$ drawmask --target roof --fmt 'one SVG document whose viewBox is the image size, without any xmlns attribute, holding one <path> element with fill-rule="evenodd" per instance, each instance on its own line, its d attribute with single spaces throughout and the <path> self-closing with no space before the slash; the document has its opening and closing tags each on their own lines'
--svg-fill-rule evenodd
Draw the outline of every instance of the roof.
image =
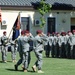
<svg viewBox="0 0 75 75">
<path fill-rule="evenodd" d="M 37 4 L 42 0 L 0 0 L 0 7 L 6 8 L 5 9 L 19 9 L 19 8 L 23 9 L 23 10 L 26 9 L 26 7 L 29 7 L 29 9 L 33 10 L 32 9 L 36 9 Z M 48 4 L 52 4 L 52 8 L 53 10 L 75 10 L 75 0 L 46 0 L 46 3 L 48 3 Z M 16 6 L 17 8 L 15 8 Z M 10 7 L 12 7 L 10 8 Z M 13 8 L 14 7 L 14 8 Z M 28 9 L 28 8 L 27 9 Z"/>
<path fill-rule="evenodd" d="M 33 3 L 38 2 L 41 0 L 0 0 L 0 5 L 3 6 L 32 6 L 32 4 L 30 3 L 35 2 Z M 60 3 L 65 4 L 63 3 L 67 4 L 70 4 L 74 6 L 75 8 L 75 0 L 46 0 L 46 3 L 52 4 L 56 3 Z"/>
</svg>

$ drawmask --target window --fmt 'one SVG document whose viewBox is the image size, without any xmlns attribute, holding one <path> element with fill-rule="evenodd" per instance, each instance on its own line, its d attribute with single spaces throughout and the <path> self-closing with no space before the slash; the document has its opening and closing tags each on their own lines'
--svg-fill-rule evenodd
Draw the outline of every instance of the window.
<svg viewBox="0 0 75 75">
<path fill-rule="evenodd" d="M 21 17 L 21 30 L 29 30 L 29 17 Z"/>
</svg>

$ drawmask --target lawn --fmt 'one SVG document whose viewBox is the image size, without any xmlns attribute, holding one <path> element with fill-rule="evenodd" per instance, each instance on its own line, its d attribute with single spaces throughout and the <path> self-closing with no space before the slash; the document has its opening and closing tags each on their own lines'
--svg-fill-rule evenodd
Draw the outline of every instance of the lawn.
<svg viewBox="0 0 75 75">
<path fill-rule="evenodd" d="M 32 51 L 31 54 L 31 62 L 29 68 L 29 72 L 25 73 L 23 72 L 21 67 L 22 65 L 19 66 L 19 71 L 15 71 L 14 68 L 14 64 L 16 63 L 11 62 L 11 54 L 12 53 L 8 52 L 8 57 L 7 55 L 8 59 L 8 62 L 6 63 L 2 63 L 1 60 L 1 52 L 0 55 L 0 75 L 26 75 L 24 74 L 29 75 L 75 75 L 75 60 L 73 59 L 74 60 L 70 59 L 66 59 L 52 58 L 45 58 L 44 51 L 43 54 L 43 63 L 42 70 L 46 73 L 42 74 L 38 74 L 36 71 L 36 73 L 32 72 L 32 68 L 31 68 L 33 65 L 36 59 L 35 55 Z M 17 61 L 19 58 L 18 53 L 17 55 Z"/>
</svg>

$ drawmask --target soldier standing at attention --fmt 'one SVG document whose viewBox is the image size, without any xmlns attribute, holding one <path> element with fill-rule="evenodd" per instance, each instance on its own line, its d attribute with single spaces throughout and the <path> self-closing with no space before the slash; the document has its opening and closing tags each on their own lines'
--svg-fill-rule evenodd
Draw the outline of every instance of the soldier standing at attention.
<svg viewBox="0 0 75 75">
<path fill-rule="evenodd" d="M 1 38 L 2 48 L 2 52 L 1 50 L 2 54 L 2 61 L 6 63 L 7 61 L 7 56 L 8 44 L 8 39 L 6 35 L 7 34 L 5 30 L 3 33 L 3 36 Z"/>
<path fill-rule="evenodd" d="M 48 47 L 47 51 L 48 49 L 47 54 L 49 58 L 50 54 L 51 54 L 52 57 L 54 57 L 52 49 L 52 35 L 51 33 L 49 37 L 48 35 Z M 52 53 L 50 53 L 50 52 L 51 52 Z"/>
<path fill-rule="evenodd" d="M 67 58 L 69 58 L 70 60 L 71 56 L 71 50 L 70 39 L 70 35 L 72 34 L 71 31 L 68 31 L 66 35 L 67 41 L 66 48 L 66 52 Z"/>
<path fill-rule="evenodd" d="M 57 41 L 55 53 L 55 57 L 58 58 L 61 56 L 61 37 L 60 33 L 57 33 Z"/>
<path fill-rule="evenodd" d="M 46 40 L 47 36 L 44 35 L 46 34 L 43 34 L 41 30 L 38 30 L 36 31 L 37 35 L 35 37 L 34 44 L 35 48 L 34 51 L 37 58 L 37 60 L 32 68 L 35 73 L 36 71 L 36 67 L 38 67 L 38 73 L 45 73 L 41 70 L 42 68 L 42 53 L 44 49 L 43 42 L 43 40 Z"/>
<path fill-rule="evenodd" d="M 70 56 L 69 54 L 70 58 L 74 59 L 73 58 L 73 40 L 74 42 L 73 37 L 74 39 L 72 32 L 67 33 L 69 34 L 68 44 L 69 44 L 68 48 L 70 52 Z"/>
<path fill-rule="evenodd" d="M 72 54 L 72 58 L 75 59 L 75 30 L 73 30 L 72 42 L 73 47 Z"/>
<path fill-rule="evenodd" d="M 61 44 L 60 57 L 62 58 L 66 58 L 66 39 L 65 32 L 61 32 L 61 37 L 62 35 L 61 40 Z"/>
<path fill-rule="evenodd" d="M 53 31 L 52 36 L 52 50 L 51 54 L 52 52 L 52 57 L 55 57 L 56 48 L 57 42 L 57 38 L 55 33 Z"/>
</svg>

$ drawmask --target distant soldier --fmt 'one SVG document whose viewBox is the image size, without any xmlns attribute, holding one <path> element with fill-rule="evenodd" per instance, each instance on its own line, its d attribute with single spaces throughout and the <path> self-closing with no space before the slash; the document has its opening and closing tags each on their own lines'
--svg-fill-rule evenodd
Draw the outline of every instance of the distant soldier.
<svg viewBox="0 0 75 75">
<path fill-rule="evenodd" d="M 56 58 L 60 57 L 61 47 L 61 37 L 60 33 L 57 33 L 57 41 L 55 53 L 55 57 L 58 57 Z"/>
<path fill-rule="evenodd" d="M 53 31 L 52 36 L 52 49 L 51 53 L 52 57 L 55 57 L 56 51 L 57 46 L 56 48 L 57 42 L 57 37 L 55 33 Z"/>
<path fill-rule="evenodd" d="M 49 57 L 50 53 L 50 51 L 49 40 L 45 41 L 45 53 L 46 57 Z M 50 33 L 47 33 L 48 38 L 47 39 L 50 37 Z"/>
<path fill-rule="evenodd" d="M 72 39 L 74 39 L 72 32 L 69 32 L 68 35 L 69 35 L 68 44 L 68 48 L 70 52 L 70 58 L 74 59 L 73 58 L 73 43 L 74 45 L 73 41 L 74 41 L 75 41 L 75 40 Z"/>
<path fill-rule="evenodd" d="M 3 33 L 3 36 L 1 38 L 2 48 L 2 52 L 1 50 L 2 54 L 2 60 L 3 62 L 7 62 L 7 56 L 8 44 L 8 39 L 6 35 L 7 34 L 5 30 Z"/>
<path fill-rule="evenodd" d="M 75 59 L 75 30 L 73 30 L 72 42 L 73 47 L 72 54 L 72 58 Z"/>
<path fill-rule="evenodd" d="M 65 32 L 61 32 L 61 44 L 60 57 L 62 58 L 66 58 L 66 42 L 67 40 L 66 39 Z"/>
<path fill-rule="evenodd" d="M 48 42 L 47 53 L 48 58 L 50 55 L 51 54 L 52 56 L 53 57 L 54 57 L 52 49 L 52 45 L 53 37 L 51 33 L 49 37 L 48 35 Z M 50 52 L 51 52 L 51 53 L 50 53 Z"/>
<path fill-rule="evenodd" d="M 37 60 L 32 68 L 34 72 L 36 71 L 36 67 L 38 67 L 38 73 L 44 73 L 42 70 L 42 53 L 44 49 L 43 42 L 43 40 L 48 40 L 45 38 L 47 38 L 45 34 L 43 34 L 41 30 L 38 30 L 36 31 L 37 35 L 36 34 L 34 42 L 35 50 L 34 51 L 37 58 Z"/>
</svg>

